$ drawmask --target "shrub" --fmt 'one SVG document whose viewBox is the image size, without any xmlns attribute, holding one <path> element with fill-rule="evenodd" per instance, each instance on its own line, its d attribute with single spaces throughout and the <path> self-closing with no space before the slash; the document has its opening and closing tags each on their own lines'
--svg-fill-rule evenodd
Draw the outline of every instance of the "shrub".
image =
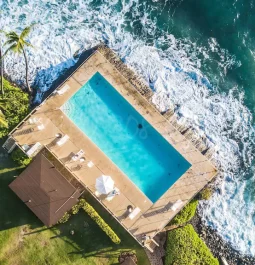
<svg viewBox="0 0 255 265">
<path fill-rule="evenodd" d="M 92 206 L 83 199 L 80 199 L 78 203 L 72 207 L 71 212 L 73 214 L 77 214 L 81 208 L 94 220 L 97 224 L 109 237 L 115 244 L 120 244 L 121 240 L 119 238 L 111 228 L 108 224 L 105 223 L 105 222 Z M 64 216 L 57 222 L 60 223 L 64 223 L 68 221 L 71 215 L 70 213 L 66 212 Z"/>
<path fill-rule="evenodd" d="M 110 225 L 106 224 L 104 220 L 99 215 L 92 206 L 83 200 L 81 203 L 82 207 L 84 210 L 97 224 L 109 237 L 115 244 L 120 244 L 121 240 L 120 239 L 115 233 L 109 226 Z"/>
<path fill-rule="evenodd" d="M 18 148 L 17 148 L 12 152 L 11 157 L 18 165 L 22 166 L 26 166 L 33 160 L 27 156 L 23 151 Z"/>
<path fill-rule="evenodd" d="M 20 89 L 12 85 L 11 83 L 4 79 L 4 91 L 5 93 L 4 98 L 6 98 L 6 104 L 5 109 L 3 112 L 5 116 L 5 118 L 8 123 L 8 128 L 2 127 L 0 127 L 0 138 L 7 135 L 11 129 L 12 130 L 29 112 L 29 98 L 28 94 L 24 92 Z"/>
<path fill-rule="evenodd" d="M 198 200 L 193 199 L 190 203 L 185 206 L 175 217 L 171 220 L 170 225 L 180 225 L 185 224 L 192 219 L 196 212 L 197 207 L 198 203 Z"/>
<path fill-rule="evenodd" d="M 71 210 L 71 213 L 74 215 L 78 213 L 80 208 L 79 203 L 75 205 L 74 205 Z"/>
<path fill-rule="evenodd" d="M 85 206 L 87 202 L 86 203 L 85 199 L 80 199 L 78 203 L 78 207 L 81 208 L 83 208 Z"/>
<path fill-rule="evenodd" d="M 200 193 L 200 199 L 203 200 L 209 200 L 212 195 L 212 192 L 210 188 L 208 187 L 204 188 Z"/>
<path fill-rule="evenodd" d="M 59 224 L 64 223 L 66 223 L 69 219 L 71 215 L 67 212 L 66 212 L 62 218 L 58 221 Z"/>
<path fill-rule="evenodd" d="M 173 230 L 168 233 L 167 240 L 165 261 L 165 265 L 195 265 L 199 264 L 208 265 L 219 265 L 219 261 L 215 258 L 214 258 L 212 254 L 205 244 L 199 237 L 191 225 L 187 225 L 187 226 Z"/>
</svg>

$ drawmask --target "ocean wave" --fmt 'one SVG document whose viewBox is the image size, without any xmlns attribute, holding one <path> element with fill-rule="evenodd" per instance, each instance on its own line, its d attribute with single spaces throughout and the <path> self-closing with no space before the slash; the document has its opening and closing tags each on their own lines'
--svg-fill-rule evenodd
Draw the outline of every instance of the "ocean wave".
<svg viewBox="0 0 255 265">
<path fill-rule="evenodd" d="M 225 82 L 225 77 L 228 71 L 241 65 L 234 56 L 222 49 L 215 39 L 209 38 L 206 47 L 192 42 L 188 39 L 178 39 L 157 27 L 157 20 L 148 13 L 150 9 L 137 1 L 120 1 L 104 2 L 73 0 L 75 1 L 9 1 L 5 0 L 1 2 L 0 27 L 7 31 L 12 29 L 18 31 L 30 24 L 37 23 L 29 39 L 36 48 L 28 50 L 29 66 L 29 76 L 30 82 L 36 82 L 41 92 L 47 91 L 54 80 L 66 69 L 73 65 L 76 61 L 73 56 L 77 50 L 81 51 L 102 42 L 106 42 L 122 59 L 126 64 L 140 74 L 148 83 L 155 92 L 153 100 L 160 110 L 166 110 L 173 105 L 179 105 L 177 113 L 200 132 L 205 133 L 218 148 L 214 158 L 222 172 L 223 181 L 219 188 L 220 192 L 216 192 L 208 203 L 203 203 L 201 209 L 205 222 L 218 230 L 219 234 L 243 253 L 255 255 L 255 207 L 253 186 L 255 181 L 252 161 L 254 157 L 254 131 L 251 112 L 245 106 L 243 100 L 244 95 L 236 85 L 228 84 L 228 92 L 222 93 L 219 85 Z M 23 57 L 9 54 L 5 61 L 5 71 L 18 83 L 24 83 L 25 67 Z M 154 6 L 153 12 L 158 9 Z"/>
</svg>

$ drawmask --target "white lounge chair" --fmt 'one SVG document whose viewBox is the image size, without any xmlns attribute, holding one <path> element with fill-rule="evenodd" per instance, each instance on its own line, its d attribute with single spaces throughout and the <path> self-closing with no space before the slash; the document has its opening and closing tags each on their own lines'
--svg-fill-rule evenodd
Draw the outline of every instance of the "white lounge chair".
<svg viewBox="0 0 255 265">
<path fill-rule="evenodd" d="M 129 214 L 129 218 L 132 220 L 133 219 L 140 213 L 141 209 L 138 207 L 137 207 Z"/>
<path fill-rule="evenodd" d="M 84 161 L 86 160 L 85 157 L 81 157 L 80 159 L 80 163 L 86 162 Z"/>
<path fill-rule="evenodd" d="M 75 154 L 72 158 L 73 161 L 75 161 L 79 160 L 84 153 L 85 152 L 81 149 L 80 151 Z"/>
<path fill-rule="evenodd" d="M 59 146 L 64 145 L 62 144 L 66 143 L 69 138 L 69 137 L 67 134 L 65 135 L 59 140 L 58 140 L 56 144 Z"/>
<path fill-rule="evenodd" d="M 29 156 L 27 157 L 31 157 L 38 149 L 39 151 L 39 149 L 41 146 L 42 145 L 38 142 L 37 142 L 25 153 Z"/>
<path fill-rule="evenodd" d="M 171 206 L 171 210 L 175 211 L 181 207 L 183 203 L 183 201 L 179 199 Z"/>
<path fill-rule="evenodd" d="M 66 85 L 61 88 L 61 89 L 56 91 L 57 94 L 60 95 L 64 94 L 70 87 L 70 86 L 66 84 Z"/>
<path fill-rule="evenodd" d="M 33 117 L 29 119 L 28 122 L 31 126 L 31 124 L 36 124 L 40 122 L 41 120 L 42 119 L 35 117 Z"/>
</svg>

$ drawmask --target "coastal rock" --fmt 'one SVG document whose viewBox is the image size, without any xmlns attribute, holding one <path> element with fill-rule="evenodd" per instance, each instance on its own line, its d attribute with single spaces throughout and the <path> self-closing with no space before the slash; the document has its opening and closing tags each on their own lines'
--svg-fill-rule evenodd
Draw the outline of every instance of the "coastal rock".
<svg viewBox="0 0 255 265">
<path fill-rule="evenodd" d="M 244 255 L 243 255 L 233 248 L 230 244 L 226 242 L 218 235 L 216 231 L 209 227 L 205 226 L 201 219 L 201 218 L 198 213 L 197 213 L 192 220 L 191 223 L 196 231 L 210 249 L 214 256 L 217 257 L 220 261 L 220 257 L 224 257 L 227 261 L 229 265 L 255 265 L 255 258 L 250 256 Z"/>
</svg>

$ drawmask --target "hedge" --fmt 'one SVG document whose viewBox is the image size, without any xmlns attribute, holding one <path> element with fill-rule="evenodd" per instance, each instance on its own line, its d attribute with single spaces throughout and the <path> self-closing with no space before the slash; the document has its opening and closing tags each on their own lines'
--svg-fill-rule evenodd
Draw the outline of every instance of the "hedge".
<svg viewBox="0 0 255 265">
<path fill-rule="evenodd" d="M 8 123 L 8 128 L 2 127 L 0 127 L 0 138 L 4 137 L 4 136 L 8 135 L 9 131 L 13 129 L 30 111 L 29 106 L 29 95 L 21 90 L 21 89 L 12 85 L 11 83 L 4 79 L 3 83 L 4 85 L 4 98 L 6 98 L 6 106 L 3 112 L 4 112 L 5 118 Z"/>
<path fill-rule="evenodd" d="M 92 206 L 83 199 L 81 199 L 80 202 L 82 205 L 83 210 L 94 220 L 97 224 L 108 236 L 115 244 L 120 244 L 121 240 L 120 239 L 111 228 L 101 217 L 95 210 Z"/>
<path fill-rule="evenodd" d="M 18 148 L 17 148 L 11 153 L 11 157 L 15 162 L 21 166 L 26 166 L 33 160 L 27 156 L 23 151 Z"/>
<path fill-rule="evenodd" d="M 219 265 L 219 261 L 215 258 L 205 244 L 199 237 L 192 226 L 193 225 L 186 225 L 185 227 L 179 228 L 168 232 L 166 248 L 165 265 Z"/>
<path fill-rule="evenodd" d="M 175 217 L 171 220 L 170 225 L 180 225 L 185 224 L 192 219 L 196 212 L 196 211 L 198 204 L 198 200 L 194 199 L 181 210 Z"/>
<path fill-rule="evenodd" d="M 63 215 L 63 216 L 58 222 L 59 224 L 64 223 L 66 223 L 69 219 L 71 215 L 67 212 Z"/>
<path fill-rule="evenodd" d="M 80 199 L 78 204 L 74 205 L 72 208 L 70 212 L 74 215 L 78 213 L 81 208 L 94 220 L 97 224 L 107 235 L 115 244 L 120 244 L 121 240 L 120 239 L 111 228 L 101 217 L 92 206 L 83 199 Z M 67 212 L 58 222 L 59 223 L 64 223 L 68 221 L 71 216 L 71 214 Z"/>
</svg>

